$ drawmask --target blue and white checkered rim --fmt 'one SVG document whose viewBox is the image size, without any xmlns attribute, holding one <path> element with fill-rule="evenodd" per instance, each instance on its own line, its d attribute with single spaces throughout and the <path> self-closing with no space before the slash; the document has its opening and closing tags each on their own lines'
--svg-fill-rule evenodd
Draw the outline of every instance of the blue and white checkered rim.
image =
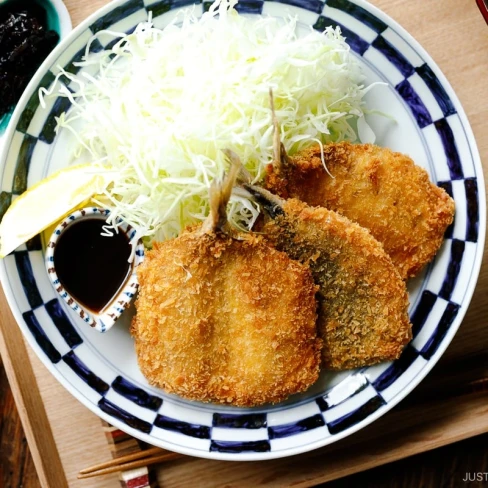
<svg viewBox="0 0 488 488">
<path fill-rule="evenodd" d="M 65 304 L 53 294 L 44 268 L 42 243 L 39 235 L 4 259 L 0 266 L 3 286 L 13 312 L 28 341 L 51 372 L 69 391 L 96 414 L 135 437 L 161 447 L 200 457 L 236 460 L 255 460 L 286 456 L 323 446 L 357 431 L 383 414 L 402 399 L 430 370 L 452 339 L 466 311 L 476 283 L 483 251 L 485 228 L 485 208 L 483 174 L 472 132 L 459 102 L 438 67 L 412 37 L 383 13 L 362 0 L 284 0 L 280 1 L 242 0 L 236 7 L 240 13 L 282 15 L 285 10 L 297 15 L 300 22 L 321 30 L 330 25 L 339 25 L 353 51 L 392 85 L 405 110 L 414 121 L 424 146 L 438 148 L 435 166 L 436 181 L 455 199 L 457 211 L 454 224 L 448 229 L 441 255 L 426 273 L 420 292 L 411 308 L 414 339 L 397 361 L 345 374 L 333 387 L 296 402 L 261 409 L 235 409 L 178 400 L 144 384 L 131 380 L 87 344 L 82 324 L 71 318 Z M 67 98 L 56 98 L 47 111 L 40 108 L 37 94 L 38 88 L 51 86 L 60 65 L 73 72 L 77 70 L 73 63 L 81 58 L 88 39 L 101 29 L 130 32 L 151 10 L 156 27 L 165 26 L 180 9 L 193 4 L 192 0 L 121 0 L 108 5 L 81 24 L 48 58 L 26 91 L 13 117 L 7 135 L 1 171 L 0 216 L 12 200 L 40 177 L 43 163 L 55 138 L 55 117 L 70 107 Z M 196 14 L 209 8 L 210 2 L 196 4 Z M 107 46 L 96 41 L 91 47 L 95 51 Z"/>
</svg>

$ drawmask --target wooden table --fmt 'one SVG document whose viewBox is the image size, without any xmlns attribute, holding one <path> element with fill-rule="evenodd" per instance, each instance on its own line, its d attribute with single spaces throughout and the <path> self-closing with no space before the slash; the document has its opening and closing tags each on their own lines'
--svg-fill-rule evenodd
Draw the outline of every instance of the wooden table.
<svg viewBox="0 0 488 488">
<path fill-rule="evenodd" d="M 418 388 L 390 413 L 349 440 L 343 440 L 336 450 L 323 450 L 325 468 L 318 467 L 313 457 L 293 458 L 286 464 L 267 464 L 270 474 L 266 477 L 264 467 L 259 481 L 262 486 L 281 486 L 280 480 L 295 480 L 296 486 L 308 486 L 359 471 L 447 444 L 449 446 L 329 483 L 327 487 L 359 486 L 364 487 L 461 486 L 466 475 L 488 472 L 487 434 L 452 445 L 456 441 L 488 431 L 488 406 L 484 395 L 449 398 L 452 387 L 488 375 L 488 335 L 485 331 L 488 317 L 488 264 L 484 263 L 471 306 L 457 335 L 441 361 Z M 86 466 L 90 456 L 82 446 L 66 443 L 61 427 L 48 423 L 52 406 L 44 401 L 46 390 L 66 398 L 65 415 L 72 408 L 91 424 L 86 437 L 99 435 L 93 415 L 86 411 L 53 380 L 32 353 L 28 354 L 2 295 L 0 299 L 0 320 L 3 330 L 0 342 L 4 365 L 12 390 L 8 386 L 4 370 L 0 366 L 0 486 L 5 487 L 66 486 L 65 474 L 55 470 L 63 466 L 68 478 L 78 469 Z M 373 0 L 372 2 L 398 21 L 424 46 L 446 75 L 460 99 L 472 125 L 485 169 L 488 170 L 488 111 L 484 89 L 488 75 L 488 30 L 473 0 L 409 0 Z M 100 5 L 106 4 L 106 0 L 65 0 L 75 24 Z M 159 476 L 164 486 L 175 486 L 184 478 L 193 479 L 184 467 L 167 470 Z M 40 477 L 35 476 L 32 462 L 12 399 L 13 393 Z M 204 484 L 206 461 L 196 461 L 191 465 L 193 472 L 202 474 L 200 480 Z M 96 486 L 116 486 L 116 477 L 102 479 Z M 73 451 L 79 459 L 68 466 L 66 449 Z M 219 463 L 221 473 L 227 473 L 229 463 Z M 59 454 L 55 444 L 63 448 Z M 308 468 L 310 472 L 308 483 L 306 473 Z M 240 486 L 230 481 L 228 486 Z M 382 428 L 385 435 L 377 435 Z M 213 486 L 209 480 L 205 486 Z"/>
<path fill-rule="evenodd" d="M 383 466 L 321 485 L 325 488 L 348 488 L 352 487 L 371 488 L 392 488 L 433 487 L 456 488 L 462 485 L 461 480 L 469 473 L 488 473 L 488 434 L 486 434 Z M 37 488 L 41 487 L 25 438 L 18 413 L 15 408 L 11 391 L 8 385 L 4 368 L 0 368 L 0 486 L 4 488 Z M 486 486 L 486 482 L 470 483 L 472 488 Z M 107 488 L 118 486 L 106 484 Z"/>
</svg>

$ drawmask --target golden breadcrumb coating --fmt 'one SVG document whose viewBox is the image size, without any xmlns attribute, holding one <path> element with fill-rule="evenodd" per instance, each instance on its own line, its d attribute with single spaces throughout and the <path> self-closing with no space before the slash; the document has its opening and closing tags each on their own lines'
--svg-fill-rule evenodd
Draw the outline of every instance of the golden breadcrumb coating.
<svg viewBox="0 0 488 488">
<path fill-rule="evenodd" d="M 311 207 L 296 199 L 282 200 L 281 207 L 275 196 L 273 206 L 274 218 L 268 218 L 262 229 L 265 236 L 280 250 L 284 251 L 292 258 L 309 265 L 316 283 L 319 287 L 318 331 L 324 342 L 323 353 L 323 366 L 330 369 L 345 369 L 361 367 L 398 358 L 404 347 L 411 339 L 411 326 L 408 315 L 408 296 L 405 283 L 382 246 L 367 230 L 335 212 L 322 207 Z"/>
<path fill-rule="evenodd" d="M 263 239 L 250 236 L 243 240 L 232 238 L 220 231 L 202 233 L 194 230 L 169 241 L 155 244 L 137 271 L 141 289 L 136 303 L 137 313 L 131 324 L 140 368 L 150 383 L 188 399 L 209 402 L 216 402 L 238 406 L 251 406 L 282 401 L 292 394 L 304 391 L 318 379 L 322 341 L 317 338 L 316 319 L 316 288 L 308 268 L 290 259 L 287 255 L 268 246 Z"/>
<path fill-rule="evenodd" d="M 270 167 L 266 180 L 266 187 L 284 198 L 295 197 L 313 206 L 322 206 L 340 213 L 369 230 L 376 239 L 381 242 L 393 261 L 403 279 L 415 276 L 434 256 L 441 245 L 446 228 L 453 222 L 454 201 L 444 190 L 431 183 L 427 172 L 416 164 L 406 155 L 370 144 L 354 144 L 342 142 L 324 146 L 325 164 L 329 173 L 323 167 L 319 145 L 311 147 L 290 158 L 281 166 Z"/>
</svg>

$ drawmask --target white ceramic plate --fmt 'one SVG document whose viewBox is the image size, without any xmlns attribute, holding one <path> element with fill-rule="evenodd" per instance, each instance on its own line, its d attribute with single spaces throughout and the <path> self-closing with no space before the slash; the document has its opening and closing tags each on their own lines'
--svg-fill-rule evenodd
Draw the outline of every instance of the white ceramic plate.
<svg viewBox="0 0 488 488">
<path fill-rule="evenodd" d="M 369 92 L 369 105 L 394 116 L 395 121 L 376 116 L 368 119 L 377 134 L 379 144 L 408 154 L 428 171 L 432 180 L 446 189 L 456 201 L 456 218 L 437 257 L 421 276 L 409 283 L 414 338 L 398 361 L 350 372 L 324 373 L 311 390 L 276 406 L 250 409 L 234 408 L 189 402 L 150 387 L 138 369 L 132 340 L 128 332 L 129 314 L 105 335 L 89 328 L 56 294 L 45 271 L 43 244 L 37 237 L 0 262 L 0 273 L 5 292 L 18 323 L 29 342 L 46 366 L 71 393 L 95 413 L 124 431 L 152 444 L 194 456 L 234 460 L 256 460 L 292 455 L 326 445 L 353 433 L 382 415 L 408 394 L 435 364 L 453 337 L 466 311 L 475 286 L 480 266 L 485 232 L 485 208 L 483 175 L 473 135 L 458 99 L 437 66 L 412 37 L 383 13 L 362 0 L 285 0 L 280 3 L 256 0 L 246 0 L 237 7 L 244 14 L 297 15 L 302 26 L 312 25 L 317 29 L 339 24 L 363 67 L 368 81 L 385 81 L 389 87 Z M 93 33 L 105 28 L 127 32 L 146 19 L 150 9 L 157 28 L 166 25 L 179 9 L 192 3 L 187 1 L 131 0 L 112 3 L 95 14 L 74 30 L 45 62 L 28 88 L 11 120 L 2 157 L 0 207 L 4 211 L 10 201 L 35 182 L 67 163 L 63 132 L 55 136 L 54 117 L 70 107 L 66 98 L 52 100 L 44 110 L 40 108 L 37 93 L 39 87 L 50 87 L 60 66 L 73 71 L 73 61 L 79 59 Z M 95 50 L 104 47 L 102 38 L 93 44 Z M 195 7 L 201 11 L 210 5 L 205 3 Z"/>
</svg>

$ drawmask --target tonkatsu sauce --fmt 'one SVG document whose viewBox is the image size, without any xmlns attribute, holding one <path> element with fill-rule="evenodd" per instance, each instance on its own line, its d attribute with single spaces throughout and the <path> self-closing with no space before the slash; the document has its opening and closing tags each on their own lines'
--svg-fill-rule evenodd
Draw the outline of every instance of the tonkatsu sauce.
<svg viewBox="0 0 488 488">
<path fill-rule="evenodd" d="M 99 312 L 109 304 L 125 281 L 130 268 L 129 258 L 131 251 L 128 235 L 120 230 L 109 237 L 102 235 L 103 227 L 106 223 L 104 219 L 95 217 L 75 221 L 64 230 L 60 236 L 54 250 L 54 264 L 58 278 L 65 289 L 80 305 L 94 312 Z"/>
</svg>

